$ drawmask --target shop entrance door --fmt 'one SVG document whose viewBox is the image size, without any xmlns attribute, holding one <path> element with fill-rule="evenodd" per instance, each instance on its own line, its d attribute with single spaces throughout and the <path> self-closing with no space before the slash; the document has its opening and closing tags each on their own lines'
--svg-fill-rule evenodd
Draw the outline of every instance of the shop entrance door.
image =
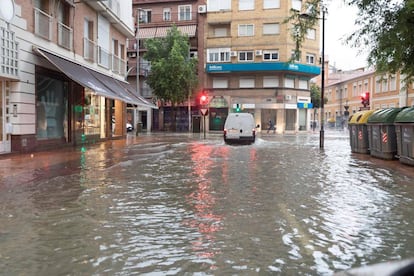
<svg viewBox="0 0 414 276">
<path fill-rule="evenodd" d="M 7 92 L 9 89 L 8 84 L 10 84 L 6 81 L 0 81 L 0 154 L 10 152 L 10 142 L 8 138 L 6 126 L 7 119 L 6 114 L 6 98 Z"/>
</svg>

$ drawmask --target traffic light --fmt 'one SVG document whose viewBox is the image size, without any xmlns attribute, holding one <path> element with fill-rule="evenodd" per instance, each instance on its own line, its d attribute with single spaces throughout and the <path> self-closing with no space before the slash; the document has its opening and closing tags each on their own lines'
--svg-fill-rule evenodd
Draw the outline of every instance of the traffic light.
<svg viewBox="0 0 414 276">
<path fill-rule="evenodd" d="M 203 94 L 200 95 L 199 100 L 199 104 L 202 105 L 207 105 L 208 100 L 208 96 L 207 95 L 203 93 Z"/>
<path fill-rule="evenodd" d="M 369 92 L 366 92 L 362 93 L 360 97 L 361 99 L 361 104 L 365 107 L 366 107 L 370 105 L 370 94 Z"/>
<path fill-rule="evenodd" d="M 237 103 L 236 106 L 236 112 L 240 112 L 241 110 L 240 104 Z"/>
</svg>

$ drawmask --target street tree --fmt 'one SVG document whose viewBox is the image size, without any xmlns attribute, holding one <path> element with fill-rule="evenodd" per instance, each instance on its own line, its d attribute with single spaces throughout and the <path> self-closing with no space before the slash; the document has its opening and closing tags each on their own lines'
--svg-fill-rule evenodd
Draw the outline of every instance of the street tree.
<svg viewBox="0 0 414 276">
<path fill-rule="evenodd" d="M 358 49 L 362 52 L 364 51 L 368 52 L 368 64 L 375 66 L 377 71 L 394 73 L 399 72 L 403 74 L 409 79 L 414 76 L 414 42 L 414 5 L 414 0 L 343 0 L 345 4 L 358 7 L 358 13 L 355 22 L 357 30 L 346 39 L 347 45 Z M 318 24 L 321 18 L 321 12 L 324 4 L 322 0 L 309 0 L 303 4 L 301 10 L 292 10 L 291 15 L 283 22 L 291 24 L 291 31 L 292 37 L 296 44 L 296 54 L 299 55 L 302 44 L 306 37 L 307 30 Z"/>
<path fill-rule="evenodd" d="M 175 25 L 167 32 L 167 37 L 148 39 L 145 43 L 146 52 L 143 58 L 150 62 L 151 69 L 147 77 L 146 82 L 151 88 L 157 100 L 161 101 L 161 103 L 170 103 L 172 109 L 171 128 L 174 132 L 176 124 L 176 107 L 190 98 L 197 85 L 197 58 L 190 58 L 190 49 L 188 36 L 182 34 Z"/>
</svg>

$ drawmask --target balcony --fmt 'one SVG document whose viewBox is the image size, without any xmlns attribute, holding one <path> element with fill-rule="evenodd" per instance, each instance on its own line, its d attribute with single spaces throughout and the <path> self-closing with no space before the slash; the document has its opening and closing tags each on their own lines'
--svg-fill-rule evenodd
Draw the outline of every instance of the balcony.
<svg viewBox="0 0 414 276">
<path fill-rule="evenodd" d="M 95 42 L 88 39 L 89 38 L 84 38 L 83 45 L 83 57 L 87 60 L 93 62 L 95 62 L 96 58 L 95 52 L 96 46 Z"/>
<path fill-rule="evenodd" d="M 52 40 L 52 23 L 53 19 L 52 16 L 48 15 L 48 14 L 34 7 L 35 32 L 35 34 L 47 40 Z"/>
<path fill-rule="evenodd" d="M 0 78 L 6 78 L 17 79 L 19 74 L 18 65 L 18 44 L 16 41 L 14 32 L 8 30 L 0 26 Z"/>
<path fill-rule="evenodd" d="M 69 27 L 60 22 L 58 24 L 58 45 L 65 48 L 69 50 L 72 50 L 73 32 L 72 28 Z"/>
<path fill-rule="evenodd" d="M 98 46 L 98 65 L 106 69 L 110 69 L 110 61 L 111 63 L 110 55 L 111 57 L 110 53 L 101 47 Z"/>
</svg>

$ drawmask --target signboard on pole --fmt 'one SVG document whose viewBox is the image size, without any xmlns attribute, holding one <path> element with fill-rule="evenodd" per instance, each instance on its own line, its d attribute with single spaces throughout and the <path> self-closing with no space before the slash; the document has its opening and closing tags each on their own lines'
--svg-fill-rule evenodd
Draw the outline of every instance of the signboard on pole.
<svg viewBox="0 0 414 276">
<path fill-rule="evenodd" d="M 202 115 L 203 116 L 207 116 L 208 114 L 208 109 L 207 108 L 203 108 L 201 109 L 200 110 L 200 111 Z"/>
</svg>

